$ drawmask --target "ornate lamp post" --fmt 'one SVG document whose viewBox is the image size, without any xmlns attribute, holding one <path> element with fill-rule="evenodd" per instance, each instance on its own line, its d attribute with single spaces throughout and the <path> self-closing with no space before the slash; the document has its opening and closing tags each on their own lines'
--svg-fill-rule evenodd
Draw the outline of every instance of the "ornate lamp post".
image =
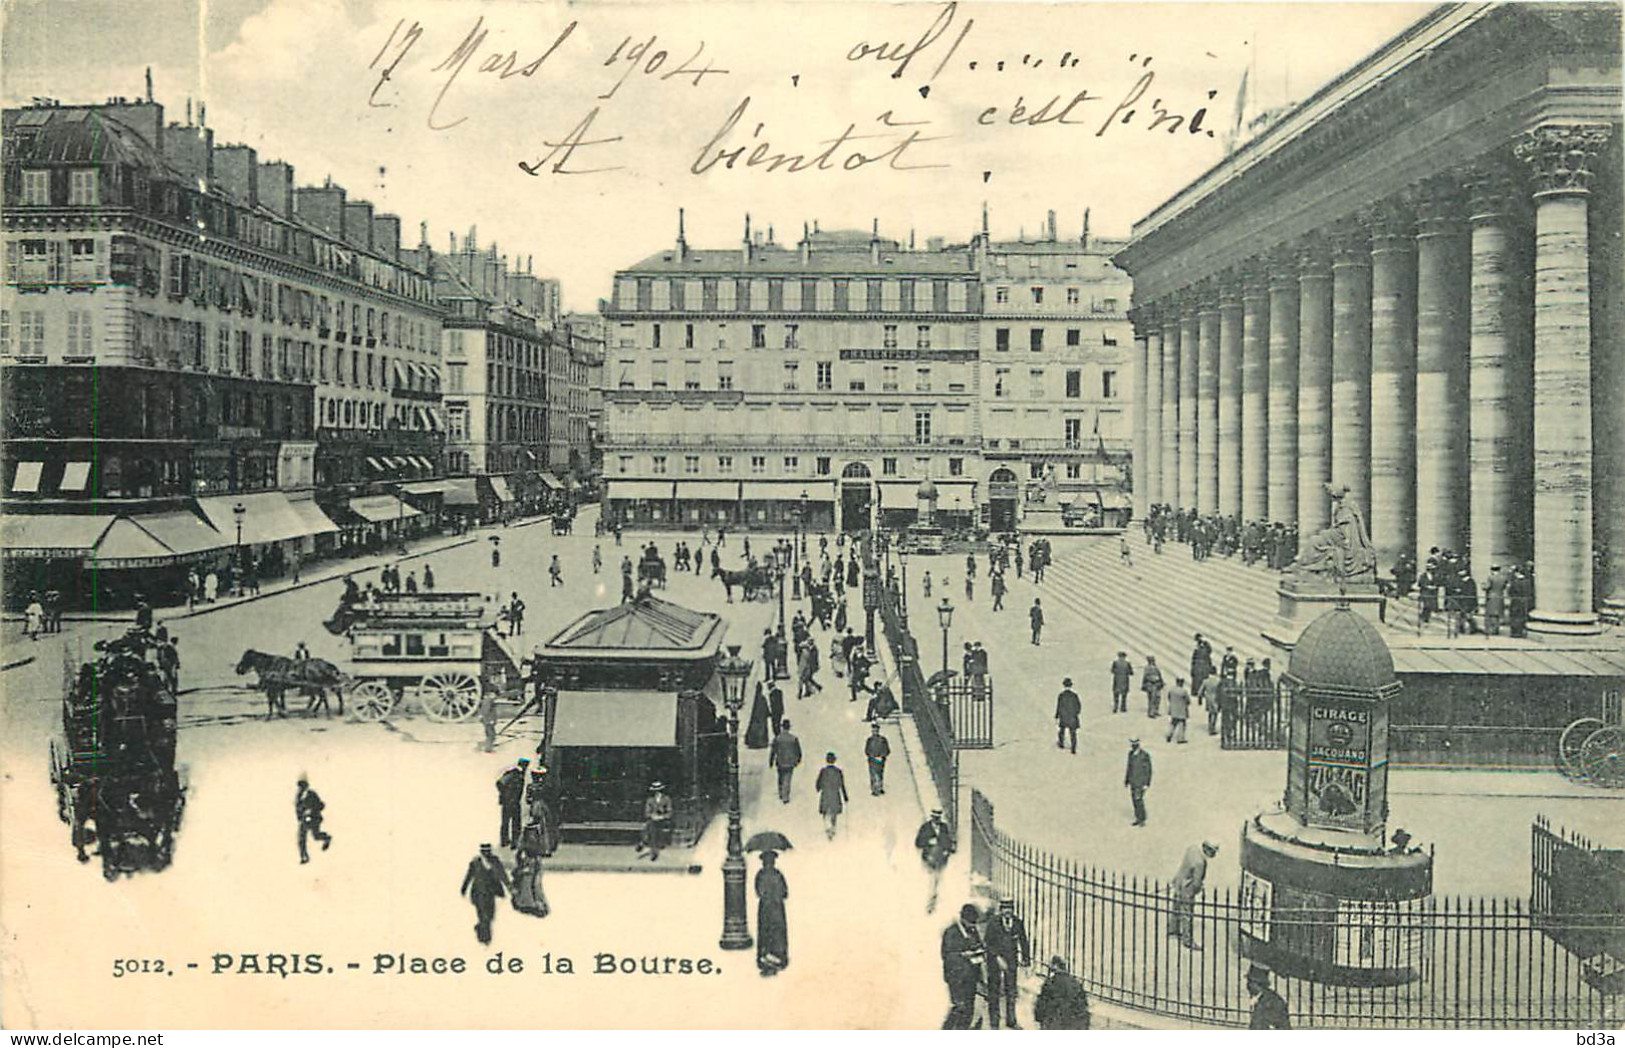
<svg viewBox="0 0 1625 1048">
<path fill-rule="evenodd" d="M 243 521 L 247 511 L 246 506 L 240 501 L 235 503 L 232 510 L 235 523 L 236 537 L 234 555 L 236 563 L 235 578 L 236 587 L 239 595 L 243 593 L 243 582 L 246 566 L 246 562 L 242 542 L 242 531 Z"/>
<path fill-rule="evenodd" d="M 725 704 L 729 714 L 729 803 L 727 853 L 722 865 L 724 884 L 724 925 L 719 944 L 725 950 L 747 949 L 753 945 L 747 919 L 746 900 L 746 864 L 743 850 L 740 803 L 739 766 L 739 713 L 744 704 L 746 687 L 753 667 L 752 661 L 740 657 L 740 645 L 729 645 L 727 657 L 720 661 L 717 671 L 723 682 Z"/>
<path fill-rule="evenodd" d="M 897 560 L 901 566 L 901 578 L 900 615 L 906 627 L 908 619 L 908 587 L 907 570 L 908 552 L 904 546 L 897 544 Z"/>
<path fill-rule="evenodd" d="M 940 625 L 942 632 L 942 667 L 944 681 L 949 668 L 948 655 L 949 632 L 955 608 L 945 595 L 937 609 Z"/>
<path fill-rule="evenodd" d="M 775 546 L 772 552 L 778 572 L 779 608 L 779 631 L 781 635 L 787 635 L 785 599 L 789 561 L 789 552 L 781 546 Z"/>
<path fill-rule="evenodd" d="M 799 555 L 804 561 L 807 556 L 806 536 L 809 508 L 809 495 L 804 487 L 799 495 L 799 508 L 798 521 L 800 529 L 799 544 Z"/>
</svg>

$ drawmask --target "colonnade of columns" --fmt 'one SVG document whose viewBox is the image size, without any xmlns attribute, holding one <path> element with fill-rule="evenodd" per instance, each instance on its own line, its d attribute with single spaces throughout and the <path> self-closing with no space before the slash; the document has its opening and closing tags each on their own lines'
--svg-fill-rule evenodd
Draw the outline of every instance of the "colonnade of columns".
<svg viewBox="0 0 1625 1048">
<path fill-rule="evenodd" d="M 1593 340 L 1593 312 L 1619 326 L 1619 237 L 1591 237 L 1591 212 L 1602 206 L 1616 223 L 1619 210 L 1592 200 L 1592 164 L 1610 138 L 1605 125 L 1555 125 L 1526 132 L 1508 153 L 1438 175 L 1240 264 L 1152 296 L 1137 288 L 1136 329 L 1141 409 L 1135 436 L 1141 513 L 1150 503 L 1297 525 L 1304 537 L 1327 526 L 1326 484 L 1345 485 L 1366 516 L 1384 573 L 1404 551 L 1424 560 L 1432 546 L 1469 552 L 1472 573 L 1482 582 L 1492 566 L 1534 561 L 1537 603 L 1529 627 L 1556 633 L 1595 630 L 1593 519 L 1614 555 L 1606 560 L 1605 597 L 1625 601 L 1625 483 L 1615 474 L 1625 472 L 1625 348 L 1618 332 Z"/>
</svg>

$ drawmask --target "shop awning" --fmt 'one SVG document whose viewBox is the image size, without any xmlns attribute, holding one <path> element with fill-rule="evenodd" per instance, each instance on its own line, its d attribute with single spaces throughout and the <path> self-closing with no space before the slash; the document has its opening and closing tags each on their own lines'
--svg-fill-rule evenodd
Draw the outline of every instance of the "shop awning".
<svg viewBox="0 0 1625 1048">
<path fill-rule="evenodd" d="M 15 493 L 37 493 L 40 487 L 40 483 L 43 466 L 43 462 L 24 461 L 18 463 L 13 479 L 11 491 Z"/>
<path fill-rule="evenodd" d="M 89 482 L 90 462 L 68 462 L 65 466 L 60 488 L 64 492 L 78 492 L 85 491 Z"/>
<path fill-rule="evenodd" d="M 414 495 L 422 495 L 443 494 L 452 490 L 454 482 L 450 481 L 420 481 L 401 485 L 401 490 L 407 494 Z"/>
<path fill-rule="evenodd" d="M 397 360 L 393 362 L 393 373 L 396 386 L 404 386 L 408 384 L 405 370 L 401 361 Z"/>
<path fill-rule="evenodd" d="M 937 481 L 938 499 L 937 506 L 939 510 L 950 512 L 968 512 L 977 510 L 977 504 L 974 495 L 974 485 L 970 483 L 955 483 L 943 481 Z"/>
<path fill-rule="evenodd" d="M 522 448 L 521 451 L 530 461 L 534 462 L 538 461 L 538 457 L 533 450 L 526 448 Z"/>
<path fill-rule="evenodd" d="M 139 515 L 130 519 L 178 556 L 188 556 L 231 547 L 235 535 L 228 536 L 218 531 L 196 515 L 188 511 L 176 511 L 147 515 Z"/>
<path fill-rule="evenodd" d="M 96 567 L 110 569 L 149 567 L 173 563 L 177 558 L 177 554 L 129 519 L 120 519 L 115 521 L 98 542 L 88 561 Z"/>
<path fill-rule="evenodd" d="M 340 529 L 312 499 L 290 501 L 292 509 L 305 525 L 307 535 L 338 533 Z"/>
<path fill-rule="evenodd" d="M 479 506 L 479 500 L 475 478 L 457 478 L 445 482 L 447 486 L 442 504 L 448 506 Z"/>
<path fill-rule="evenodd" d="M 673 482 L 661 480 L 615 480 L 610 482 L 608 498 L 612 500 L 670 500 L 673 496 Z"/>
<path fill-rule="evenodd" d="M 879 484 L 880 509 L 917 509 L 919 504 L 917 493 L 919 484 L 916 480 L 896 483 L 883 483 Z"/>
<path fill-rule="evenodd" d="M 1133 507 L 1129 497 L 1120 492 L 1111 491 L 1103 493 L 1101 497 L 1103 508 L 1112 509 L 1124 509 Z"/>
<path fill-rule="evenodd" d="M 538 472 L 538 478 L 543 485 L 554 490 L 563 490 L 563 485 L 556 476 L 549 472 L 545 471 Z"/>
<path fill-rule="evenodd" d="M 747 481 L 743 482 L 742 498 L 746 500 L 799 502 L 804 491 L 809 504 L 834 502 L 833 485 L 827 481 L 810 482 L 790 480 L 768 481 Z"/>
<path fill-rule="evenodd" d="M 286 496 L 279 492 L 265 492 L 242 495 L 201 497 L 196 500 L 199 509 L 215 530 L 235 545 L 237 532 L 234 507 L 241 504 L 245 509 L 242 521 L 241 542 L 246 545 L 270 543 L 301 537 L 309 533 L 303 520 L 293 509 Z"/>
<path fill-rule="evenodd" d="M 499 476 L 488 476 L 488 480 L 494 495 L 500 502 L 513 502 L 513 496 L 505 477 Z"/>
<path fill-rule="evenodd" d="M 366 460 L 368 466 L 376 472 L 386 472 L 388 468 L 379 458 L 369 456 Z"/>
<path fill-rule="evenodd" d="M 738 500 L 740 491 L 740 483 L 736 481 L 683 481 L 678 484 L 678 498 L 687 499 L 734 502 Z"/>
<path fill-rule="evenodd" d="M 111 515 L 31 514 L 27 515 L 7 515 L 0 519 L 0 546 L 7 557 L 37 559 L 82 557 L 89 554 L 116 519 Z"/>
<path fill-rule="evenodd" d="M 419 516 L 419 511 L 392 495 L 385 494 L 351 498 L 348 503 L 349 510 L 360 518 L 374 523 L 387 522 Z"/>
<path fill-rule="evenodd" d="M 430 429 L 434 431 L 440 431 L 443 427 L 442 418 L 437 408 L 431 407 L 426 411 L 430 422 Z"/>
<path fill-rule="evenodd" d="M 668 692 L 618 690 L 580 691 L 562 690 L 558 693 L 552 743 L 558 747 L 671 748 L 677 745 L 677 695 Z"/>
</svg>

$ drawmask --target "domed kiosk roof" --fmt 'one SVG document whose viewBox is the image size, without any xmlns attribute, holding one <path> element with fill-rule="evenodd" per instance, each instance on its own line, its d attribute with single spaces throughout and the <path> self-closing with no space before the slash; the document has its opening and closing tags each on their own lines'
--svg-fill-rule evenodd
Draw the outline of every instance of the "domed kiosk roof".
<svg viewBox="0 0 1625 1048">
<path fill-rule="evenodd" d="M 1301 687 L 1326 693 L 1368 696 L 1393 694 L 1399 688 L 1390 651 L 1375 627 L 1345 604 L 1322 614 L 1304 629 L 1292 651 L 1287 672 Z"/>
<path fill-rule="evenodd" d="M 929 500 L 937 497 L 937 489 L 935 484 L 929 477 L 921 481 L 917 489 L 917 498 L 923 500 Z"/>
</svg>

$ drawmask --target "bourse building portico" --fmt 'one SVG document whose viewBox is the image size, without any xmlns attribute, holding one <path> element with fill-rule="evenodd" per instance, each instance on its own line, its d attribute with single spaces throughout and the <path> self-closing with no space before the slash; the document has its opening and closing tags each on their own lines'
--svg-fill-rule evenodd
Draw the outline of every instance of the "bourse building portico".
<svg viewBox="0 0 1625 1048">
<path fill-rule="evenodd" d="M 1115 259 L 1135 277 L 1137 517 L 1149 504 L 1296 524 L 1305 536 L 1327 526 L 1325 485 L 1345 485 L 1366 515 L 1383 574 L 1407 551 L 1423 563 L 1432 547 L 1469 552 L 1473 576 L 1484 581 L 1492 566 L 1534 561 L 1537 593 L 1531 631 L 1596 633 L 1599 611 L 1625 610 L 1625 348 L 1622 314 L 1619 12 L 1608 5 L 1507 4 L 1442 6 L 1268 127 L 1136 225 L 1131 242 Z"/>
</svg>

